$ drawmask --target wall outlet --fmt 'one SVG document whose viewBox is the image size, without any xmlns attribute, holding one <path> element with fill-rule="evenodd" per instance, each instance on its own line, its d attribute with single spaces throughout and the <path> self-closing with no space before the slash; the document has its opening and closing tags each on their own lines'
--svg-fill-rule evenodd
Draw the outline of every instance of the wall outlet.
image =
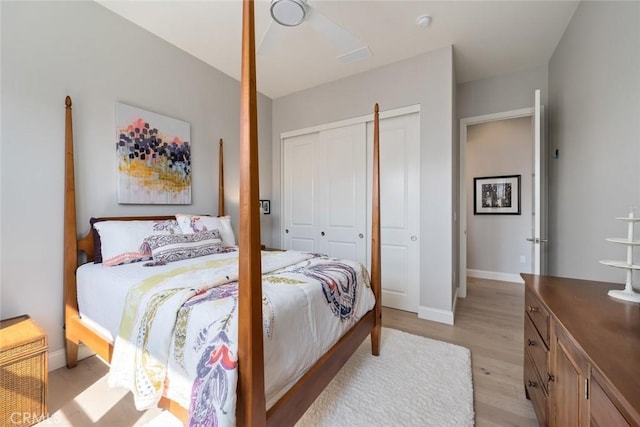
<svg viewBox="0 0 640 427">
<path fill-rule="evenodd" d="M 522 255 L 520 257 L 520 263 L 522 264 L 526 264 L 526 256 Z"/>
</svg>

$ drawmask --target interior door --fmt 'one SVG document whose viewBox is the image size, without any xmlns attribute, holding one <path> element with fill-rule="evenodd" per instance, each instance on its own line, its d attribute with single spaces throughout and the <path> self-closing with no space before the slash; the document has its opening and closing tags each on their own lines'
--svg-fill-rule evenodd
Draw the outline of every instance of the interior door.
<svg viewBox="0 0 640 427">
<path fill-rule="evenodd" d="M 547 195 L 546 188 L 546 146 L 545 142 L 544 110 L 541 104 L 541 93 L 539 89 L 535 91 L 534 112 L 534 164 L 532 200 L 533 209 L 532 220 L 532 237 L 526 239 L 532 243 L 532 274 L 546 274 L 547 260 L 547 218 L 546 214 L 547 206 L 546 200 Z"/>
<path fill-rule="evenodd" d="M 420 235 L 419 231 L 420 207 L 420 159 L 419 114 L 415 113 L 395 117 L 380 119 L 381 239 L 382 305 L 417 313 L 419 302 L 420 270 Z M 367 134 L 368 148 L 373 146 L 373 126 L 369 122 Z M 368 229 L 370 229 L 371 189 L 368 187 Z M 368 153 L 368 167 L 371 172 L 372 154 Z"/>
<path fill-rule="evenodd" d="M 366 262 L 367 235 L 366 222 L 366 127 L 365 123 L 341 127 L 320 132 L 318 142 L 318 181 L 317 190 L 319 198 L 317 204 L 319 213 L 318 250 L 333 257 L 356 260 L 362 263 Z"/>
<path fill-rule="evenodd" d="M 317 132 L 288 138 L 283 141 L 284 164 L 284 248 L 288 249 L 311 252 L 319 252 L 319 235 L 317 231 L 319 227 L 319 218 L 320 214 L 317 208 L 318 192 L 317 186 L 318 178 L 317 161 L 318 155 L 317 151 L 319 134 Z"/>
</svg>

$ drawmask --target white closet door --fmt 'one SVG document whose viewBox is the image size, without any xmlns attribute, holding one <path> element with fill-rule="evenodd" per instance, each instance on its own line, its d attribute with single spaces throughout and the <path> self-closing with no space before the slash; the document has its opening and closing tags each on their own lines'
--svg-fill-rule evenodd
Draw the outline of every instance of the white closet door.
<svg viewBox="0 0 640 427">
<path fill-rule="evenodd" d="M 295 250 L 313 252 L 319 252 L 319 220 L 320 212 L 317 205 L 318 195 L 318 161 L 318 132 L 284 139 L 284 248 Z"/>
<path fill-rule="evenodd" d="M 364 122 L 354 125 L 337 128 L 320 132 L 318 143 L 318 188 L 319 236 L 319 252 L 335 257 L 356 260 L 362 263 L 366 262 L 367 235 L 366 224 L 366 126 Z"/>
<path fill-rule="evenodd" d="M 381 237 L 382 303 L 386 306 L 416 313 L 419 303 L 420 269 L 420 159 L 419 114 L 415 113 L 380 120 Z M 369 122 L 367 134 L 370 148 L 373 143 L 373 126 Z M 372 155 L 368 154 L 369 170 L 371 171 Z M 367 203 L 369 213 L 371 203 Z M 369 225 L 371 215 L 367 215 Z M 371 190 L 368 191 L 370 201 Z"/>
</svg>

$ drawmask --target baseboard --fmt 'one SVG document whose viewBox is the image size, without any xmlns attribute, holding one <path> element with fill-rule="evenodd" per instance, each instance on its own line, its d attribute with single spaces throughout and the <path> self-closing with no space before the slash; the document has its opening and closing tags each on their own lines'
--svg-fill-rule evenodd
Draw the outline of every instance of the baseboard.
<svg viewBox="0 0 640 427">
<path fill-rule="evenodd" d="M 500 281 L 510 282 L 524 284 L 524 280 L 522 279 L 520 275 L 516 274 L 505 273 L 488 271 L 469 269 L 467 269 L 467 276 L 477 278 L 479 278 Z"/>
<path fill-rule="evenodd" d="M 438 309 L 430 307 L 422 306 L 418 306 L 418 317 L 421 319 L 429 320 L 445 324 L 452 325 L 454 324 L 454 312 L 452 311 Z"/>
<path fill-rule="evenodd" d="M 63 349 L 52 352 L 49 353 L 48 366 L 48 370 L 51 371 L 66 366 L 66 353 L 64 349 Z M 80 344 L 78 351 L 78 359 L 80 360 L 91 356 L 96 353 L 83 344 Z"/>
</svg>

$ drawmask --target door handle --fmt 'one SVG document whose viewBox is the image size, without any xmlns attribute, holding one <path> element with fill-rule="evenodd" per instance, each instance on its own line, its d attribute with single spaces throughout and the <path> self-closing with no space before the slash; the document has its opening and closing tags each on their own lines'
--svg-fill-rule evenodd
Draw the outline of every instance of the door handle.
<svg viewBox="0 0 640 427">
<path fill-rule="evenodd" d="M 541 243 L 548 243 L 548 239 L 534 238 L 526 238 L 526 242 L 527 241 L 538 244 Z"/>
<path fill-rule="evenodd" d="M 358 237 L 361 239 L 364 237 L 363 233 L 359 233 Z"/>
<path fill-rule="evenodd" d="M 289 231 L 288 229 L 287 229 L 285 229 L 285 233 L 287 233 L 288 235 Z"/>
<path fill-rule="evenodd" d="M 416 235 L 412 235 L 410 238 L 411 241 L 417 241 L 417 237 Z"/>
<path fill-rule="evenodd" d="M 321 234 L 321 236 L 325 236 L 325 232 L 323 231 L 319 234 Z"/>
</svg>

